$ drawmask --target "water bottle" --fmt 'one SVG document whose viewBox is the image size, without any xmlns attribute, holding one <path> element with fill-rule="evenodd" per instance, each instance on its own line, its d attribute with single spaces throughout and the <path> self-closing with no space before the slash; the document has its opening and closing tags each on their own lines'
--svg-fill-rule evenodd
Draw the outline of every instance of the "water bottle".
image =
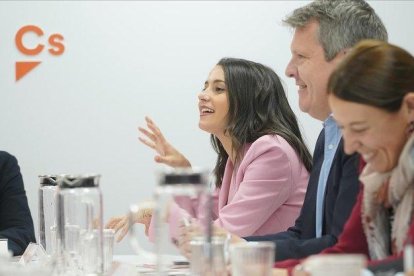
<svg viewBox="0 0 414 276">
<path fill-rule="evenodd" d="M 40 245 L 42 245 L 48 255 L 52 255 L 54 252 L 55 246 L 53 237 L 55 232 L 56 226 L 56 203 L 57 181 L 57 175 L 40 175 L 39 178 L 40 185 L 39 190 L 39 210 L 38 214 L 39 218 L 39 238 L 38 238 Z"/>
<path fill-rule="evenodd" d="M 66 175 L 58 178 L 57 207 L 57 248 L 59 273 L 65 275 L 103 275 L 104 271 L 103 246 L 103 229 L 102 225 L 103 217 L 102 194 L 99 185 L 99 175 Z"/>
<path fill-rule="evenodd" d="M 207 259 L 211 259 L 211 238 L 212 234 L 211 195 L 208 185 L 209 172 L 204 170 L 188 168 L 167 168 L 157 173 L 158 184 L 155 190 L 154 197 L 155 206 L 152 215 L 152 220 L 155 236 L 154 246 L 152 251 L 144 250 L 140 244 L 136 235 L 137 231 L 133 223 L 142 210 L 147 207 L 138 204 L 131 206 L 129 214 L 130 219 L 129 228 L 129 233 L 131 244 L 136 253 L 149 262 L 153 261 L 155 275 L 167 275 L 169 270 L 179 261 L 183 259 L 177 250 L 175 237 L 172 236 L 169 221 L 177 216 L 177 210 L 185 209 L 191 212 L 180 212 L 179 219 L 182 221 L 177 223 L 188 224 L 189 220 L 197 230 L 197 240 L 201 239 L 205 241 L 205 247 L 203 251 L 203 256 Z M 152 255 L 154 260 L 150 260 Z"/>
</svg>

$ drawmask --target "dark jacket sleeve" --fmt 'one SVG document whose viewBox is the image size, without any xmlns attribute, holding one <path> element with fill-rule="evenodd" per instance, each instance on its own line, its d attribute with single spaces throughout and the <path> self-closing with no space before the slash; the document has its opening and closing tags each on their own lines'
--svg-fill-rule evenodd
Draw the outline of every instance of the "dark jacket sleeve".
<svg viewBox="0 0 414 276">
<path fill-rule="evenodd" d="M 403 255 L 401 251 L 399 253 L 380 260 L 370 260 L 369 255 L 369 251 L 366 237 L 363 229 L 361 213 L 363 197 L 363 187 L 362 187 L 356 203 L 348 220 L 345 225 L 342 233 L 339 237 L 338 242 L 333 246 L 322 251 L 321 254 L 362 254 L 366 256 L 368 260 L 368 269 L 376 274 L 387 273 L 391 275 L 403 271 Z M 300 260 L 295 260 L 291 259 L 276 263 L 276 266 L 280 268 L 287 268 L 290 272 L 294 266 L 300 262 Z M 414 236 L 414 222 L 412 222 L 409 229 L 407 241 L 411 240 Z"/>
<path fill-rule="evenodd" d="M 273 241 L 276 245 L 276 261 L 280 261 L 288 259 L 300 259 L 319 252 L 335 244 L 350 214 L 359 190 L 358 171 L 359 156 L 355 154 L 353 155 L 346 155 L 343 150 L 343 141 L 340 142 L 331 167 L 327 182 L 325 194 L 324 209 L 323 233 L 321 237 L 316 238 L 315 229 L 316 195 L 320 169 L 323 161 L 323 147 L 324 141 L 322 132 L 318 139 L 314 153 L 314 166 L 312 170 L 307 191 L 301 213 L 296 221 L 294 226 L 283 232 L 272 235 L 259 237 L 248 237 L 247 240 L 252 241 L 262 241 L 267 240 Z"/>
<path fill-rule="evenodd" d="M 360 192 L 357 198 L 357 201 L 354 206 L 350 216 L 344 227 L 343 231 L 339 237 L 338 242 L 333 246 L 322 251 L 321 254 L 326 254 L 353 253 L 357 253 L 362 254 L 369 257 L 367 240 L 363 228 L 362 223 L 361 212 L 363 197 L 363 190 L 362 186 Z"/>
<path fill-rule="evenodd" d="M 7 238 L 9 250 L 11 250 L 14 255 L 21 255 L 24 251 L 30 242 L 35 242 L 34 230 L 33 223 L 27 200 L 22 177 L 16 158 L 6 152 L 0 151 L 0 238 Z"/>
</svg>

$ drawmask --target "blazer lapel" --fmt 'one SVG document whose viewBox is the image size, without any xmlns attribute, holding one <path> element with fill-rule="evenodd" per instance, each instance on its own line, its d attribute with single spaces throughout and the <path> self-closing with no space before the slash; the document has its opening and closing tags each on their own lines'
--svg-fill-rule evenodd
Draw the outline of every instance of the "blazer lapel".
<svg viewBox="0 0 414 276">
<path fill-rule="evenodd" d="M 233 171 L 233 166 L 230 160 L 227 160 L 225 171 L 223 178 L 222 184 L 220 189 L 219 194 L 218 210 L 222 209 L 227 203 L 228 201 L 229 192 L 231 184 L 232 177 Z"/>
</svg>

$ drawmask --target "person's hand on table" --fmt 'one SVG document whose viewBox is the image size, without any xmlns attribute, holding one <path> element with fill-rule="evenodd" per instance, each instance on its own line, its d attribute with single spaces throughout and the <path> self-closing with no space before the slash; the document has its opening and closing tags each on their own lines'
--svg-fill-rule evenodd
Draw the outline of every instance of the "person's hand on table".
<svg viewBox="0 0 414 276">
<path fill-rule="evenodd" d="M 190 259 L 191 255 L 191 248 L 190 244 L 191 240 L 196 236 L 200 236 L 201 232 L 200 228 L 195 221 L 193 221 L 189 218 L 183 218 L 179 226 L 179 234 L 177 242 L 177 246 L 181 254 L 187 258 L 188 259 Z"/>
<path fill-rule="evenodd" d="M 189 219 L 184 219 L 180 225 L 179 228 L 178 248 L 181 254 L 189 259 L 191 256 L 191 248 L 190 243 L 192 239 L 196 236 L 200 236 L 201 234 L 200 226 L 197 225 L 196 221 L 192 221 Z M 233 244 L 243 242 L 247 242 L 247 241 L 235 235 L 233 235 L 225 229 L 215 225 L 213 225 L 213 236 L 218 237 L 222 237 L 226 239 L 226 244 Z"/>
<path fill-rule="evenodd" d="M 407 272 L 406 271 L 405 276 L 414 276 L 414 270 L 412 270 Z"/>
<path fill-rule="evenodd" d="M 240 237 L 236 235 L 230 233 L 230 232 L 223 228 L 215 225 L 213 225 L 213 235 L 218 236 L 222 236 L 227 238 L 228 239 L 227 242 L 231 244 L 234 244 L 242 242 L 247 242 L 247 241 Z"/>
<path fill-rule="evenodd" d="M 275 268 L 273 268 L 272 271 L 272 276 L 288 276 L 288 272 L 287 269 Z"/>
<path fill-rule="evenodd" d="M 145 228 L 145 233 L 148 237 L 148 232 L 154 208 L 155 203 L 152 201 L 146 201 L 138 204 L 139 208 L 138 212 L 133 219 L 135 224 L 136 223 L 144 224 Z M 105 226 L 105 228 L 114 229 L 115 233 L 117 242 L 120 242 L 125 236 L 128 232 L 129 226 L 129 220 L 128 215 L 119 216 L 113 217 L 109 220 Z"/>
<path fill-rule="evenodd" d="M 170 166 L 174 168 L 181 167 L 191 167 L 191 165 L 187 158 L 177 150 L 166 140 L 158 126 L 148 117 L 145 117 L 147 128 L 139 127 L 138 130 L 147 138 L 139 137 L 140 141 L 147 146 L 155 150 L 159 154 L 154 157 L 155 162 L 165 164 Z"/>
<path fill-rule="evenodd" d="M 293 270 L 293 276 L 310 276 L 311 274 L 307 271 L 305 270 L 303 265 L 301 264 L 299 264 L 295 266 Z"/>
</svg>

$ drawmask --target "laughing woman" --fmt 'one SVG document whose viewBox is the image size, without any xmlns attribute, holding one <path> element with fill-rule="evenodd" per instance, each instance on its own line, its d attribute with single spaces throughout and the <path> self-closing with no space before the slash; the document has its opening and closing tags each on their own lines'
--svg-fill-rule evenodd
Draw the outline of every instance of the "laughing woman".
<svg viewBox="0 0 414 276">
<path fill-rule="evenodd" d="M 215 224 L 239 236 L 262 235 L 283 231 L 293 224 L 299 213 L 303 202 L 311 164 L 311 156 L 302 138 L 296 118 L 288 103 L 283 87 L 277 74 L 269 68 L 260 64 L 242 59 L 224 58 L 213 68 L 204 84 L 204 89 L 198 94 L 198 105 L 200 114 L 199 128 L 211 134 L 211 143 L 217 154 L 217 160 L 214 170 L 216 179 L 214 212 Z M 173 167 L 191 167 L 190 162 L 178 151 L 168 143 L 155 123 L 146 117 L 147 128 L 139 128 L 146 138 L 139 138 L 144 144 L 157 151 L 156 162 L 163 163 Z M 170 211 L 170 217 L 192 216 L 194 209 L 191 205 L 185 207 L 178 202 Z M 107 226 L 121 231 L 121 239 L 127 228 L 127 222 L 124 216 L 111 219 Z M 136 222 L 143 223 L 149 227 L 151 211 Z M 171 219 L 171 224 L 177 223 L 177 219 Z"/>
</svg>

